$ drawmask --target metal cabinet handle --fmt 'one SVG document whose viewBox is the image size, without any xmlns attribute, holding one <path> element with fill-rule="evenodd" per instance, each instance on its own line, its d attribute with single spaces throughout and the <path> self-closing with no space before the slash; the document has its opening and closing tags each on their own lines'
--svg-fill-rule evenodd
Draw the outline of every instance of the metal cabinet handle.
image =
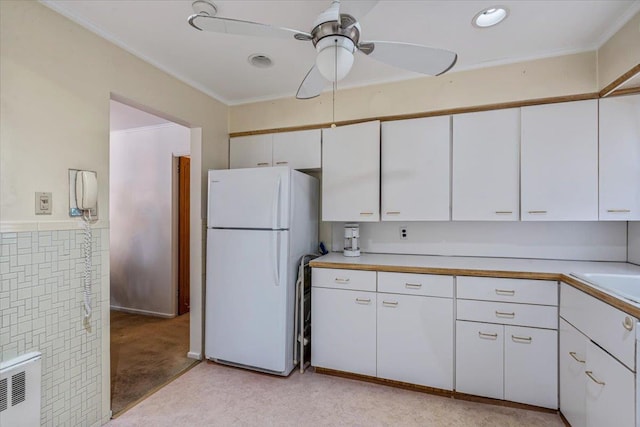
<svg viewBox="0 0 640 427">
<path fill-rule="evenodd" d="M 373 212 L 360 212 L 360 215 L 365 216 L 369 216 L 373 215 Z"/>
<path fill-rule="evenodd" d="M 587 362 L 584 360 L 579 359 L 576 354 L 578 354 L 575 352 L 569 352 L 569 355 L 578 362 L 583 364 Z"/>
<path fill-rule="evenodd" d="M 548 212 L 545 210 L 532 210 L 527 212 L 530 214 L 545 214 Z"/>
<path fill-rule="evenodd" d="M 386 214 L 389 215 L 398 215 L 402 212 L 398 211 L 387 211 Z"/>
<path fill-rule="evenodd" d="M 595 378 L 592 371 L 585 371 L 585 374 L 593 381 L 597 384 L 603 386 L 605 385 L 605 382 L 600 381 Z"/>
<path fill-rule="evenodd" d="M 496 318 L 497 317 L 515 318 L 515 312 L 508 313 L 506 312 L 495 311 Z"/>
<path fill-rule="evenodd" d="M 495 211 L 495 214 L 502 215 L 511 214 L 514 212 L 512 211 Z"/>
<path fill-rule="evenodd" d="M 256 166 L 269 166 L 269 163 L 267 162 L 261 162 L 256 164 L 258 165 Z"/>
<path fill-rule="evenodd" d="M 396 307 L 398 306 L 398 302 L 392 301 L 383 301 L 383 306 L 392 307 Z"/>
<path fill-rule="evenodd" d="M 360 304 L 369 304 L 371 301 L 371 299 L 367 298 L 356 298 L 355 301 Z"/>
<path fill-rule="evenodd" d="M 610 213 L 629 213 L 632 211 L 629 209 L 607 209 L 607 212 Z"/>
<path fill-rule="evenodd" d="M 497 295 L 514 296 L 515 294 L 515 290 L 509 290 L 497 289 L 496 287 L 495 292 Z"/>
<path fill-rule="evenodd" d="M 478 333 L 480 338 L 485 339 L 489 339 L 496 340 L 498 336 L 498 334 L 496 333 L 484 333 L 479 331 Z"/>
<path fill-rule="evenodd" d="M 532 342 L 532 337 L 523 337 L 512 335 L 512 341 L 519 343 L 531 344 Z"/>
<path fill-rule="evenodd" d="M 336 278 L 333 280 L 337 283 L 349 283 L 350 281 L 350 279 L 348 278 Z"/>
<path fill-rule="evenodd" d="M 279 161 L 275 163 L 278 165 L 284 165 L 288 164 L 288 161 Z"/>
<path fill-rule="evenodd" d="M 417 289 L 421 288 L 422 284 L 416 283 L 418 284 L 410 283 L 405 283 L 405 287 L 409 289 Z"/>
<path fill-rule="evenodd" d="M 633 330 L 633 320 L 628 316 L 626 316 L 623 322 L 622 321 L 623 326 L 626 330 L 631 331 Z"/>
</svg>

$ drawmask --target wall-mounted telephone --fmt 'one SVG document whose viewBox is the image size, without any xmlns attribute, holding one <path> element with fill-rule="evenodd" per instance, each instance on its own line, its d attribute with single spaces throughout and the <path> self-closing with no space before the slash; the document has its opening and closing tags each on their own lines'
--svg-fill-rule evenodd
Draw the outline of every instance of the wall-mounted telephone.
<svg viewBox="0 0 640 427">
<path fill-rule="evenodd" d="M 97 176 L 96 172 L 70 169 L 69 172 L 69 188 L 70 216 L 81 216 L 83 220 L 84 236 L 83 246 L 84 264 L 83 285 L 84 303 L 83 303 L 85 323 L 88 326 L 92 311 L 91 304 L 92 264 L 92 233 L 91 224 L 97 220 L 97 207 L 98 189 Z"/>
<path fill-rule="evenodd" d="M 76 200 L 77 208 L 82 211 L 87 210 L 95 209 L 97 202 L 97 192 L 98 188 L 97 181 L 97 177 L 95 172 L 85 171 L 78 171 L 76 175 Z"/>
</svg>

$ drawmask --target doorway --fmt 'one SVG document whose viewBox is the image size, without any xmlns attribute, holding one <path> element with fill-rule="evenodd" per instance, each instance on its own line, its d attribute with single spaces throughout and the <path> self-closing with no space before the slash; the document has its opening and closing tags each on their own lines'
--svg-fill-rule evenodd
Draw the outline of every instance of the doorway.
<svg viewBox="0 0 640 427">
<path fill-rule="evenodd" d="M 111 407 L 113 414 L 117 415 L 166 383 L 197 362 L 188 358 L 190 335 L 190 273 L 190 158 L 191 132 L 188 128 L 118 102 L 111 101 L 110 164 L 110 290 L 111 322 L 110 335 Z"/>
</svg>

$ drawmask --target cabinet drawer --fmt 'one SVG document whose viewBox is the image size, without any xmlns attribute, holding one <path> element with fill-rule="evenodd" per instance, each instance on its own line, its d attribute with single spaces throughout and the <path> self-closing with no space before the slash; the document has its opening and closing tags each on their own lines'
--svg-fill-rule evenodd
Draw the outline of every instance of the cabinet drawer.
<svg viewBox="0 0 640 427">
<path fill-rule="evenodd" d="M 637 319 L 569 285 L 562 283 L 561 287 L 560 316 L 579 330 L 635 372 L 635 343 Z M 631 330 L 625 329 L 625 322 L 628 322 L 628 326 Z"/>
<path fill-rule="evenodd" d="M 452 298 L 453 296 L 453 276 L 419 274 L 378 272 L 378 292 L 419 295 Z"/>
<path fill-rule="evenodd" d="M 457 320 L 463 320 L 492 323 L 537 327 L 551 329 L 557 329 L 558 321 L 557 307 L 548 306 L 494 302 L 466 300 L 457 299 Z"/>
<path fill-rule="evenodd" d="M 521 279 L 474 277 L 459 276 L 457 279 L 457 298 L 493 301 L 498 301 L 535 304 L 550 305 L 558 306 L 558 287 L 557 282 L 552 281 Z"/>
<path fill-rule="evenodd" d="M 376 272 L 372 271 L 368 271 L 341 269 L 312 268 L 312 286 L 319 287 L 367 291 L 376 292 Z"/>
</svg>

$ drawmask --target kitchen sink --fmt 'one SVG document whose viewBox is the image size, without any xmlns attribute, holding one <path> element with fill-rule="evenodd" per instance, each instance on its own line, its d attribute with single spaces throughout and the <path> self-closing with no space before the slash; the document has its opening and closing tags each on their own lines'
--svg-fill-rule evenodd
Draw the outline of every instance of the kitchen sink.
<svg viewBox="0 0 640 427">
<path fill-rule="evenodd" d="M 640 303 L 640 275 L 611 274 L 599 273 L 571 273 L 571 275 L 576 277 L 597 287 L 609 292 L 630 300 L 637 303 Z"/>
</svg>

